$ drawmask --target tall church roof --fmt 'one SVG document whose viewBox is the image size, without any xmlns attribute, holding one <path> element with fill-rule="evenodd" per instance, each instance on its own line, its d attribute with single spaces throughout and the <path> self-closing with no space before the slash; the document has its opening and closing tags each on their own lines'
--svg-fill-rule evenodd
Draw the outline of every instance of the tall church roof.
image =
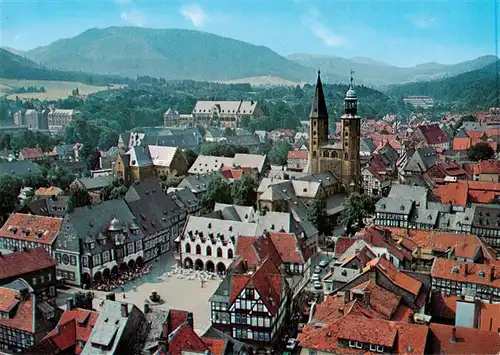
<svg viewBox="0 0 500 355">
<path fill-rule="evenodd" d="M 310 114 L 310 118 L 317 118 L 328 119 L 328 115 L 326 105 L 325 99 L 323 91 L 322 84 L 320 76 L 320 71 L 318 71 L 318 75 L 314 98 L 313 98 L 311 110 Z"/>
</svg>

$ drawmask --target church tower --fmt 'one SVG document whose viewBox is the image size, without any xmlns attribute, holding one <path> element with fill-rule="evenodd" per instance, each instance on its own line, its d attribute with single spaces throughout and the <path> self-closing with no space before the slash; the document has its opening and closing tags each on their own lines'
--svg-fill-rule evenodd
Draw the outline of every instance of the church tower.
<svg viewBox="0 0 500 355">
<path fill-rule="evenodd" d="M 320 70 L 318 74 L 316 87 L 309 118 L 309 155 L 310 173 L 315 173 L 320 172 L 320 166 L 319 162 L 320 154 L 320 147 L 328 143 L 328 115 L 320 75 Z"/>
<path fill-rule="evenodd" d="M 352 77 L 353 72 L 351 72 L 350 85 L 344 100 L 344 113 L 341 117 L 342 130 L 341 135 L 341 141 L 343 153 L 342 160 L 342 183 L 345 189 L 350 192 L 355 191 L 359 191 L 361 182 L 360 155 L 360 118 L 357 114 L 357 108 L 358 100 L 355 92 L 352 87 L 353 78 Z"/>
</svg>

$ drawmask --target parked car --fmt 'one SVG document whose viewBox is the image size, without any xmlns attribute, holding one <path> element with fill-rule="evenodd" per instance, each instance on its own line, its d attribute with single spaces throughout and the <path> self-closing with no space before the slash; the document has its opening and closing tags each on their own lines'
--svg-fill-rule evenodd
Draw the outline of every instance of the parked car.
<svg viewBox="0 0 500 355">
<path fill-rule="evenodd" d="M 322 271 L 321 270 L 320 266 L 315 266 L 314 269 L 314 273 L 318 274 Z"/>
<path fill-rule="evenodd" d="M 326 267 L 328 265 L 328 261 L 326 260 L 322 260 L 319 262 L 319 266 L 322 268 Z"/>
<path fill-rule="evenodd" d="M 313 281 L 319 281 L 320 279 L 320 275 L 318 274 L 314 274 L 311 279 Z"/>
<path fill-rule="evenodd" d="M 315 281 L 314 284 L 314 288 L 317 289 L 322 289 L 322 285 L 321 282 L 317 281 Z"/>
<path fill-rule="evenodd" d="M 293 338 L 289 338 L 287 342 L 286 349 L 290 350 L 294 350 L 296 347 L 298 342 L 297 339 Z"/>
</svg>

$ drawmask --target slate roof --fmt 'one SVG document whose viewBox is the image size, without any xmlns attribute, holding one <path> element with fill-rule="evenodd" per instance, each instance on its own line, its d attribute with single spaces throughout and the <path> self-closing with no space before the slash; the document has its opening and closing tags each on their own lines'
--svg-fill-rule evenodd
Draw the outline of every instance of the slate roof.
<svg viewBox="0 0 500 355">
<path fill-rule="evenodd" d="M 149 166 L 153 164 L 152 161 L 149 151 L 146 145 L 142 146 L 135 146 L 130 149 L 127 153 L 130 157 L 130 165 L 135 166 L 141 167 L 144 166 Z"/>
<path fill-rule="evenodd" d="M 318 72 L 317 80 L 316 84 L 314 96 L 312 102 L 311 109 L 309 117 L 312 118 L 328 119 L 328 115 L 325 98 L 319 71 Z"/>
<path fill-rule="evenodd" d="M 54 198 L 52 197 L 33 198 L 26 206 L 26 208 L 30 214 L 42 216 L 55 217 L 64 217 L 67 207 L 69 197 L 67 196 L 61 195 Z"/>
<path fill-rule="evenodd" d="M 196 149 L 200 143 L 197 138 L 195 133 L 177 133 L 179 134 L 159 135 L 147 135 L 143 138 L 142 143 L 144 145 L 153 145 L 173 147 L 177 147 L 181 149 Z"/>
<path fill-rule="evenodd" d="M 185 187 L 189 189 L 195 194 L 205 192 L 209 184 L 214 180 L 221 178 L 226 180 L 223 175 L 218 172 L 214 173 L 195 175 L 188 175 L 184 177 L 184 178 L 178 186 L 180 188 Z"/>
<path fill-rule="evenodd" d="M 406 198 L 398 198 L 382 197 L 376 204 L 376 212 L 385 213 L 404 214 L 408 215 L 410 214 L 413 203 L 410 199 Z"/>
<path fill-rule="evenodd" d="M 11 176 L 15 176 L 20 178 L 24 178 L 30 176 L 36 175 L 40 175 L 42 172 L 39 166 L 35 163 L 30 161 L 23 160 L 21 161 L 16 161 L 10 162 L 0 163 L 0 174 L 6 174 Z"/>
<path fill-rule="evenodd" d="M 0 255 L 0 280 L 8 279 L 14 277 L 19 276 L 48 268 L 55 267 L 57 263 L 46 250 L 40 247 L 35 248 L 29 248 L 25 251 L 2 255 Z"/>
<path fill-rule="evenodd" d="M 439 160 L 439 156 L 436 152 L 432 147 L 426 147 L 422 148 L 417 148 L 409 159 L 404 169 L 405 171 L 416 172 L 424 172 L 436 164 Z"/>
<path fill-rule="evenodd" d="M 398 184 L 393 184 L 390 191 L 388 195 L 389 198 L 406 198 L 412 201 L 415 201 L 419 206 L 424 207 L 426 206 L 427 202 L 428 189 L 424 187 L 418 186 L 413 186 Z"/>
<path fill-rule="evenodd" d="M 95 190 L 99 190 L 107 186 L 111 185 L 115 178 L 113 176 L 109 175 L 104 175 L 102 176 L 83 178 L 76 179 L 82 184 L 83 184 L 86 189 L 90 191 Z"/>
</svg>

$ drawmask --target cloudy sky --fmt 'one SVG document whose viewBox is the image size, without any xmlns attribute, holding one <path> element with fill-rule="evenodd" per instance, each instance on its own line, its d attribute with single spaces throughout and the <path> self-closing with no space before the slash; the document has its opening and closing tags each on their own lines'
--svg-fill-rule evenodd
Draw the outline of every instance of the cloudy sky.
<svg viewBox="0 0 500 355">
<path fill-rule="evenodd" d="M 409 66 L 425 62 L 455 63 L 482 55 L 495 53 L 495 21 L 500 21 L 500 13 L 495 17 L 495 0 L 457 1 L 426 1 L 330 0 L 316 1 L 294 0 L 245 0 L 184 2 L 160 0 L 0 0 L 0 45 L 24 50 L 47 44 L 60 38 L 72 37 L 91 27 L 126 26 L 136 26 L 158 28 L 183 28 L 200 30 L 257 44 L 267 46 L 283 55 L 301 52 L 349 57 L 365 57 L 401 66 Z"/>
</svg>

